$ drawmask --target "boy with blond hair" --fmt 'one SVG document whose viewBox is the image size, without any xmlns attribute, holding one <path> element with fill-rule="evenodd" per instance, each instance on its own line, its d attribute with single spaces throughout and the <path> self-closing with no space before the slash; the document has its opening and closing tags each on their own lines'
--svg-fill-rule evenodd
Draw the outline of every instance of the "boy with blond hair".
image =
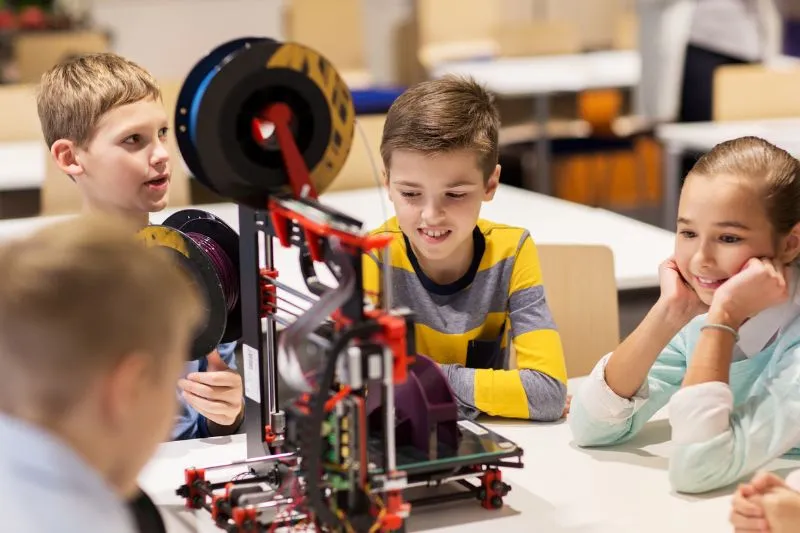
<svg viewBox="0 0 800 533">
<path fill-rule="evenodd" d="M 113 53 L 83 55 L 69 59 L 55 66 L 42 77 L 37 103 L 44 139 L 58 167 L 73 180 L 82 197 L 84 211 L 110 213 L 124 217 L 140 228 L 149 224 L 149 214 L 163 210 L 167 205 L 171 175 L 168 144 L 168 118 L 161 100 L 161 91 L 153 77 L 139 65 Z M 186 377 L 178 382 L 182 407 L 172 434 L 173 440 L 232 434 L 240 426 L 244 411 L 242 378 L 233 370 L 235 342 L 222 345 L 202 361 L 187 363 Z"/>
<path fill-rule="evenodd" d="M 96 531 L 126 533 L 135 531 L 135 523 L 126 501 L 135 496 L 137 476 L 157 446 L 167 435 L 175 413 L 174 385 L 202 316 L 201 298 L 163 249 L 146 247 L 134 237 L 130 226 L 108 217 L 82 216 L 46 227 L 29 237 L 0 245 L 0 408 L 0 498 L 2 502 L 4 530 L 30 533 Z"/>
<path fill-rule="evenodd" d="M 396 215 L 376 231 L 395 235 L 388 255 L 366 257 L 364 267 L 366 292 L 378 294 L 381 265 L 386 260 L 392 270 L 393 303 L 410 308 L 415 314 L 417 351 L 439 362 L 458 400 L 462 416 L 471 418 L 481 414 L 546 421 L 562 418 L 566 402 L 566 372 L 561 342 L 546 302 L 536 248 L 527 230 L 480 219 L 481 204 L 492 199 L 499 184 L 498 143 L 499 116 L 491 96 L 472 80 L 448 77 L 415 85 L 395 100 L 386 117 L 381 147 L 386 187 Z M 516 368 L 510 366 L 510 346 L 516 351 Z"/>
</svg>

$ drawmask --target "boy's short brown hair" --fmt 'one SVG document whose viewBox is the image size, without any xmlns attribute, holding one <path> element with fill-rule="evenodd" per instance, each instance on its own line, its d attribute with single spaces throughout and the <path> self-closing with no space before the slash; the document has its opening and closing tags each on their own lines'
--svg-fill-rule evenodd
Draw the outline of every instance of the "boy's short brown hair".
<svg viewBox="0 0 800 533">
<path fill-rule="evenodd" d="M 161 100 L 161 92 L 157 83 L 150 73 L 132 61 L 113 53 L 96 53 L 73 57 L 58 64 L 42 76 L 37 97 L 37 108 L 45 141 L 50 148 L 57 139 L 68 139 L 82 146 L 91 138 L 95 127 L 102 116 L 113 108 L 147 99 Z"/>
<path fill-rule="evenodd" d="M 461 149 L 471 150 L 475 152 L 485 179 L 489 178 L 497 165 L 499 156 L 498 133 L 500 123 L 499 114 L 492 95 L 472 79 L 453 76 L 447 76 L 440 79 L 422 82 L 411 87 L 397 98 L 390 108 L 386 118 L 381 145 L 381 156 L 388 173 L 392 154 L 396 150 L 406 150 L 429 154 L 443 153 Z"/>
<path fill-rule="evenodd" d="M 54 424 L 75 405 L 99 374 L 112 368 L 126 356 L 136 352 L 149 354 L 158 359 L 171 353 L 182 334 L 195 332 L 203 317 L 200 297 L 186 275 L 163 247 L 149 247 L 136 237 L 134 228 L 116 219 L 85 215 L 50 225 L 31 236 L 0 245 L 0 366 L 0 411 L 19 416 L 26 413 L 45 418 L 41 423 Z M 162 367 L 157 359 L 153 364 L 154 380 Z"/>
</svg>

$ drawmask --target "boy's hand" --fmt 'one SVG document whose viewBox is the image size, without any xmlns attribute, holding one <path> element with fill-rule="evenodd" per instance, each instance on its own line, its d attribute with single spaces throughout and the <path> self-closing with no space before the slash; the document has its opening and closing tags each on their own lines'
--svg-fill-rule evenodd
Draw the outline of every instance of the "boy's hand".
<svg viewBox="0 0 800 533">
<path fill-rule="evenodd" d="M 785 486 L 771 488 L 763 497 L 762 505 L 764 510 L 769 527 L 766 531 L 773 533 L 793 533 L 797 531 L 800 523 L 800 493 L 797 492 Z"/>
<path fill-rule="evenodd" d="M 206 372 L 192 372 L 184 379 L 179 380 L 178 384 L 187 403 L 210 421 L 220 426 L 233 426 L 239 419 L 243 409 L 243 386 L 241 377 L 234 371 L 230 369 L 215 350 L 207 357 L 208 367 Z"/>
<path fill-rule="evenodd" d="M 750 484 L 757 493 L 764 494 L 773 488 L 784 487 L 788 486 L 782 478 L 771 472 L 760 472 L 755 474 Z"/>
<path fill-rule="evenodd" d="M 762 503 L 763 497 L 750 483 L 739 485 L 733 497 L 732 508 L 730 513 L 729 520 L 734 528 L 735 533 L 758 532 L 769 532 L 769 526 Z"/>
<path fill-rule="evenodd" d="M 788 491 L 794 493 L 800 505 L 800 494 L 788 489 L 783 479 L 770 472 L 759 472 L 753 478 L 750 483 L 746 483 L 739 486 L 733 498 L 730 519 L 736 533 L 759 532 L 767 532 L 774 533 L 781 530 L 775 528 L 780 524 L 772 521 L 771 516 L 778 516 L 777 507 L 784 505 L 777 501 L 777 497 L 769 495 L 777 491 Z M 767 510 L 767 501 L 768 497 L 771 501 L 772 512 Z"/>
</svg>

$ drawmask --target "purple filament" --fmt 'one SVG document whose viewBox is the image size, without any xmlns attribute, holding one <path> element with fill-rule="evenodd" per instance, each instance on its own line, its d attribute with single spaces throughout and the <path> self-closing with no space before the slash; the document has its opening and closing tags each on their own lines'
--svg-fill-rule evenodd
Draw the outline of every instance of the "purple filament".
<svg viewBox="0 0 800 533">
<path fill-rule="evenodd" d="M 209 237 L 203 234 L 190 232 L 186 234 L 191 240 L 195 242 L 211 261 L 221 283 L 228 313 L 232 312 L 238 302 L 239 288 L 238 272 L 236 270 L 232 261 L 218 243 Z"/>
</svg>

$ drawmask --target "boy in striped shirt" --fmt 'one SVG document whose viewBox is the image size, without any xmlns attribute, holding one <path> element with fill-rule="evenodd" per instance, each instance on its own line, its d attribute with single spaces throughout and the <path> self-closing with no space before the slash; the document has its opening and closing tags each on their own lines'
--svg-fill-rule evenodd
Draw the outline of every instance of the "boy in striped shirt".
<svg viewBox="0 0 800 533">
<path fill-rule="evenodd" d="M 393 303 L 410 308 L 415 314 L 417 351 L 439 363 L 458 399 L 461 415 L 471 419 L 481 414 L 544 421 L 561 419 L 566 405 L 566 372 L 561 341 L 547 306 L 536 248 L 527 230 L 480 219 L 481 204 L 492 199 L 499 183 L 498 144 L 499 115 L 491 96 L 472 80 L 449 77 L 417 84 L 396 100 L 387 114 L 381 146 L 385 184 L 397 214 L 374 232 L 395 234 L 387 258 L 383 252 L 364 257 L 364 286 L 368 294 L 379 293 L 381 262 L 388 261 L 392 271 Z M 510 364 L 511 346 L 516 355 L 516 366 Z"/>
</svg>

